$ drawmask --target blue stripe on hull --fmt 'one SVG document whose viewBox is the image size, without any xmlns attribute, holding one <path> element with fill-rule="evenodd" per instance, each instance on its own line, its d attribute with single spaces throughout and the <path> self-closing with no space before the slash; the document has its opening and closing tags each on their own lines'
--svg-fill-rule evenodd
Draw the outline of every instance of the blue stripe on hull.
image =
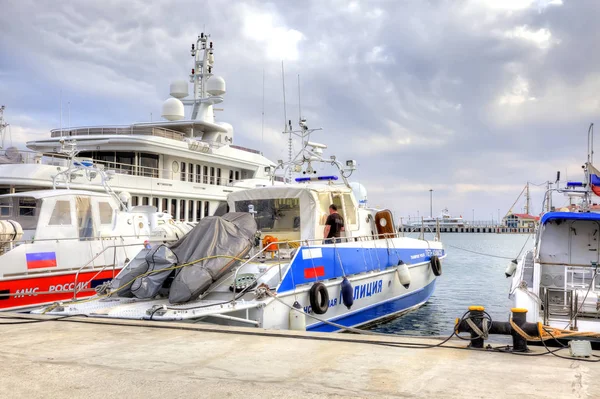
<svg viewBox="0 0 600 399">
<path fill-rule="evenodd" d="M 441 258 L 445 257 L 445 251 L 441 249 L 415 248 L 366 248 L 351 246 L 340 246 L 326 245 L 319 247 L 300 247 L 281 283 L 277 289 L 277 293 L 293 290 L 299 285 L 373 271 L 385 270 L 386 268 L 396 266 L 400 259 L 408 265 L 429 262 L 433 254 Z M 319 254 L 308 257 L 304 259 L 305 254 Z"/>
<path fill-rule="evenodd" d="M 367 323 L 371 321 L 395 314 L 403 311 L 427 301 L 434 291 L 436 279 L 423 288 L 412 292 L 407 295 L 378 303 L 349 314 L 332 321 L 345 326 L 350 327 Z M 311 326 L 307 326 L 307 331 L 326 332 L 332 332 L 339 331 L 339 329 L 328 324 L 320 322 Z M 306 319 L 310 319 L 309 315 Z"/>
</svg>

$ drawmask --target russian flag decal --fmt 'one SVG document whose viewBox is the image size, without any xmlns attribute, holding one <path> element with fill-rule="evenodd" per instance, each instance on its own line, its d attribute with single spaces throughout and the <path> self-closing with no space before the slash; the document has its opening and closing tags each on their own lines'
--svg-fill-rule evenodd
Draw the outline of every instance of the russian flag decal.
<svg viewBox="0 0 600 399">
<path fill-rule="evenodd" d="M 325 275 L 325 271 L 324 266 L 316 266 L 312 267 L 306 267 L 304 270 L 304 278 L 307 279 L 312 279 L 324 276 Z"/>
<path fill-rule="evenodd" d="M 34 253 L 26 254 L 27 269 L 32 269 L 52 267 L 56 267 L 57 265 L 55 252 L 42 252 L 40 253 Z"/>
</svg>

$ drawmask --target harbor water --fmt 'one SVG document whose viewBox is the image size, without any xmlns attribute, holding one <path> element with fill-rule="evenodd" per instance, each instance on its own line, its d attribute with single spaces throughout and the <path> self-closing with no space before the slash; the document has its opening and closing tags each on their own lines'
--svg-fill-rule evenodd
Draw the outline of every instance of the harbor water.
<svg viewBox="0 0 600 399">
<path fill-rule="evenodd" d="M 429 301 L 419 309 L 401 317 L 371 328 L 380 332 L 407 335 L 451 335 L 456 317 L 461 317 L 470 305 L 482 305 L 494 320 L 507 321 L 510 313 L 511 303 L 508 297 L 510 282 L 503 273 L 511 260 L 503 258 L 515 258 L 524 246 L 523 252 L 533 247 L 534 240 L 532 235 L 520 234 L 479 234 L 475 233 L 453 234 L 440 234 L 448 257 L 443 261 L 443 274 L 437 281 L 435 291 Z"/>
</svg>

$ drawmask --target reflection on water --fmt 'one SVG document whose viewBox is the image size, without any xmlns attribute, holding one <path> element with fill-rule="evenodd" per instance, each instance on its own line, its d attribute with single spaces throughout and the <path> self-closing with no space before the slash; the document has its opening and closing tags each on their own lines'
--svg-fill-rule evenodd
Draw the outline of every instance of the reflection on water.
<svg viewBox="0 0 600 399">
<path fill-rule="evenodd" d="M 447 254 L 443 264 L 443 273 L 437 280 L 435 292 L 426 305 L 415 311 L 394 320 L 376 326 L 372 329 L 380 332 L 411 335 L 448 335 L 452 332 L 455 318 L 461 317 L 470 305 L 483 305 L 494 320 L 507 320 L 510 313 L 511 302 L 508 298 L 510 280 L 504 276 L 504 271 L 510 260 L 480 255 L 453 248 L 457 247 L 477 252 L 512 258 L 516 257 L 527 240 L 524 251 L 533 247 L 533 236 L 517 234 L 484 234 L 457 233 L 453 234 L 442 234 L 441 239 Z"/>
</svg>

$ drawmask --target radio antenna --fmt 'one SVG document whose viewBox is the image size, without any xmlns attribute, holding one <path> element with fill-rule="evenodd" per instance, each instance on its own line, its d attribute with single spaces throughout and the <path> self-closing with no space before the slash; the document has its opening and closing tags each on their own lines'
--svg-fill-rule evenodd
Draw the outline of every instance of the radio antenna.
<svg viewBox="0 0 600 399">
<path fill-rule="evenodd" d="M 303 121 L 302 120 L 301 105 L 301 98 L 300 81 L 300 75 L 298 74 L 298 97 L 299 115 L 299 122 Z"/>
<path fill-rule="evenodd" d="M 265 72 L 263 67 L 262 80 L 262 103 L 261 124 L 261 148 L 264 148 L 264 121 L 265 111 L 264 113 L 265 105 Z"/>
</svg>

